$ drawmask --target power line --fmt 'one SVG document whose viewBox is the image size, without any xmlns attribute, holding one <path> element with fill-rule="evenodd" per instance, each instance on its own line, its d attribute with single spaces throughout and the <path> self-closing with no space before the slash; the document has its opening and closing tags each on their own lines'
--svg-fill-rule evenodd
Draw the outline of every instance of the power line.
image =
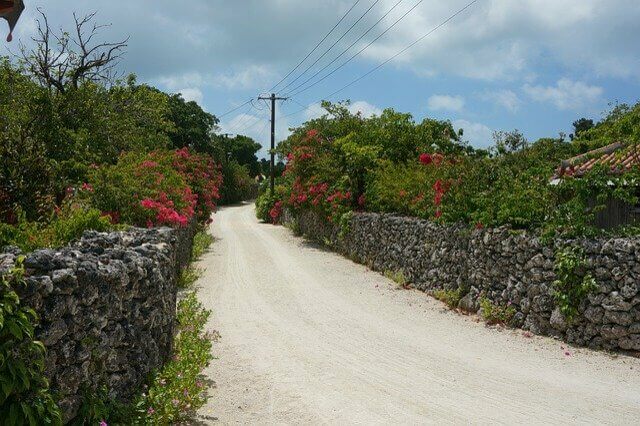
<svg viewBox="0 0 640 426">
<path fill-rule="evenodd" d="M 357 0 L 347 11 L 334 26 L 316 45 L 292 70 L 269 90 L 269 92 L 273 92 L 277 86 L 278 86 L 282 83 L 296 71 L 322 44 L 335 30 L 344 20 L 359 3 L 362 0 Z"/>
<path fill-rule="evenodd" d="M 320 83 L 328 78 L 334 74 L 345 66 L 362 53 L 376 42 L 386 34 L 392 29 L 401 21 L 420 5 L 424 0 L 419 0 L 413 7 L 406 12 L 384 31 L 373 40 L 357 52 L 344 62 L 324 76 L 320 79 L 303 89 L 296 92 L 297 89 L 301 88 L 304 84 L 299 85 L 295 88 L 290 91 L 295 93 L 289 95 L 291 96 L 295 96 L 306 91 Z M 311 80 L 309 79 L 307 82 Z M 315 74 L 318 75 L 319 73 Z"/>
<path fill-rule="evenodd" d="M 248 114 L 252 111 L 252 107 L 250 104 L 249 106 L 242 114 L 242 116 L 237 116 L 236 118 L 240 117 L 239 121 L 235 123 L 230 125 L 229 130 L 228 128 L 229 131 L 236 130 L 242 125 L 249 119 L 252 117 Z"/>
<path fill-rule="evenodd" d="M 473 0 L 425 34 L 407 46 L 403 49 L 386 60 L 366 73 L 352 81 L 346 85 L 327 96 L 323 99 L 328 99 L 343 91 L 372 74 L 387 64 L 403 54 L 412 48 L 426 38 L 468 9 L 480 0 Z M 321 101 L 321 100 L 308 105 L 304 109 L 296 111 L 284 116 L 287 117 L 292 116 L 304 111 L 307 108 Z"/>
<path fill-rule="evenodd" d="M 356 26 L 373 8 L 381 0 L 375 0 L 371 6 L 348 28 L 346 32 L 343 33 L 341 37 L 337 40 L 319 57 L 299 75 L 293 80 L 283 87 L 280 91 L 283 91 L 289 87 L 308 72 L 312 68 L 323 58 Z"/>
<path fill-rule="evenodd" d="M 356 40 L 348 47 L 341 52 L 340 54 L 310 77 L 300 84 L 294 88 L 289 91 L 288 95 L 289 95 L 312 80 L 328 68 L 350 50 L 354 46 L 367 35 L 398 6 L 403 0 L 399 0 L 374 24 L 370 27 Z M 415 9 L 416 5 L 411 10 Z M 424 0 L 422 0 L 418 3 L 420 3 Z"/>
<path fill-rule="evenodd" d="M 267 119 L 266 113 L 261 114 L 263 115 L 250 116 L 245 125 L 240 128 L 237 132 L 238 133 L 242 133 L 247 131 L 255 126 L 263 120 Z"/>
<path fill-rule="evenodd" d="M 218 118 L 221 118 L 234 112 L 240 109 L 244 106 L 252 102 L 253 98 L 251 98 L 242 104 L 237 107 L 230 110 L 220 115 L 215 116 Z"/>
</svg>

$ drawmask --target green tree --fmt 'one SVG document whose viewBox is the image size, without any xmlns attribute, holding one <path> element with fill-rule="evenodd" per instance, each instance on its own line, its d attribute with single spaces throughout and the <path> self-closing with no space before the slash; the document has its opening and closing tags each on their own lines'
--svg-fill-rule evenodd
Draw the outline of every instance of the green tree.
<svg viewBox="0 0 640 426">
<path fill-rule="evenodd" d="M 169 119 L 173 122 L 174 127 L 169 134 L 173 148 L 179 148 L 188 147 L 199 152 L 212 154 L 216 153 L 211 140 L 213 132 L 217 130 L 217 125 L 219 121 L 215 116 L 205 111 L 194 101 L 185 101 L 180 94 L 175 94 L 168 97 L 169 115 Z"/>
<path fill-rule="evenodd" d="M 573 140 L 580 137 L 584 133 L 588 131 L 594 127 L 594 121 L 591 119 L 581 118 L 573 122 L 574 133 L 570 135 L 570 139 Z"/>
</svg>

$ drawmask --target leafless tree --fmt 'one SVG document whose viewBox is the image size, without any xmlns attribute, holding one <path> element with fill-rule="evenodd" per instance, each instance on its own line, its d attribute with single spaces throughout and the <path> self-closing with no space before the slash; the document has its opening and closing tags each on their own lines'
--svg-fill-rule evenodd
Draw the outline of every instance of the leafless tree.
<svg viewBox="0 0 640 426">
<path fill-rule="evenodd" d="M 116 68 L 127 46 L 128 38 L 119 42 L 110 43 L 106 42 L 96 43 L 94 39 L 98 37 L 102 29 L 110 25 L 97 25 L 94 21 L 96 13 L 91 13 L 81 18 L 74 13 L 75 29 L 72 34 L 61 29 L 58 33 L 52 31 L 46 15 L 42 10 L 37 9 L 41 16 L 37 21 L 37 36 L 33 37 L 35 47 L 29 49 L 24 45 L 20 45 L 21 57 L 29 72 L 45 86 L 63 93 L 70 88 L 77 89 L 83 81 L 104 82 L 110 82 L 116 77 Z"/>
</svg>

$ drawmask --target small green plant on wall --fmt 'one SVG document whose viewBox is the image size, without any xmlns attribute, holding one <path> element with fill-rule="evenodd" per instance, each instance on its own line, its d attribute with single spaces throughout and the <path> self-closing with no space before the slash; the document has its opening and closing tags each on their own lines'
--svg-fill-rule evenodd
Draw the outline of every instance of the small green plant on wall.
<svg viewBox="0 0 640 426">
<path fill-rule="evenodd" d="M 451 309 L 456 309 L 459 303 L 462 298 L 462 290 L 459 288 L 454 290 L 437 290 L 433 292 L 433 297 L 440 301 L 444 303 Z"/>
<path fill-rule="evenodd" d="M 555 291 L 554 295 L 556 303 L 567 320 L 572 321 L 578 313 L 579 306 L 583 299 L 590 293 L 597 289 L 597 284 L 592 275 L 586 272 L 588 265 L 583 250 L 578 247 L 567 247 L 558 251 L 555 256 L 555 265 L 554 269 L 558 279 L 553 283 Z"/>
<path fill-rule="evenodd" d="M 513 306 L 507 305 L 500 305 L 493 302 L 489 299 L 484 297 L 480 300 L 481 314 L 485 321 L 490 325 L 501 324 L 509 325 L 517 312 Z"/>
</svg>

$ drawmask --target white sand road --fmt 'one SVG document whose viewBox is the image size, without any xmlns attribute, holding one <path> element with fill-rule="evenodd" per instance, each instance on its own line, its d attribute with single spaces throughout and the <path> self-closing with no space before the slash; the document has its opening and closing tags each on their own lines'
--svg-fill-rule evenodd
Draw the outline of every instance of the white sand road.
<svg viewBox="0 0 640 426">
<path fill-rule="evenodd" d="M 198 284 L 201 301 L 214 312 L 209 326 L 222 334 L 213 350 L 217 358 L 206 373 L 215 382 L 208 405 L 200 411 L 200 422 L 207 424 L 437 424 L 640 424 L 640 359 L 574 348 L 549 338 L 525 336 L 522 331 L 487 327 L 475 318 L 446 310 L 443 305 L 418 291 L 396 290 L 396 285 L 379 274 L 293 236 L 289 229 L 258 223 L 252 205 L 224 208 L 216 215 L 212 231 L 217 240 L 201 264 L 208 269 Z"/>
</svg>

